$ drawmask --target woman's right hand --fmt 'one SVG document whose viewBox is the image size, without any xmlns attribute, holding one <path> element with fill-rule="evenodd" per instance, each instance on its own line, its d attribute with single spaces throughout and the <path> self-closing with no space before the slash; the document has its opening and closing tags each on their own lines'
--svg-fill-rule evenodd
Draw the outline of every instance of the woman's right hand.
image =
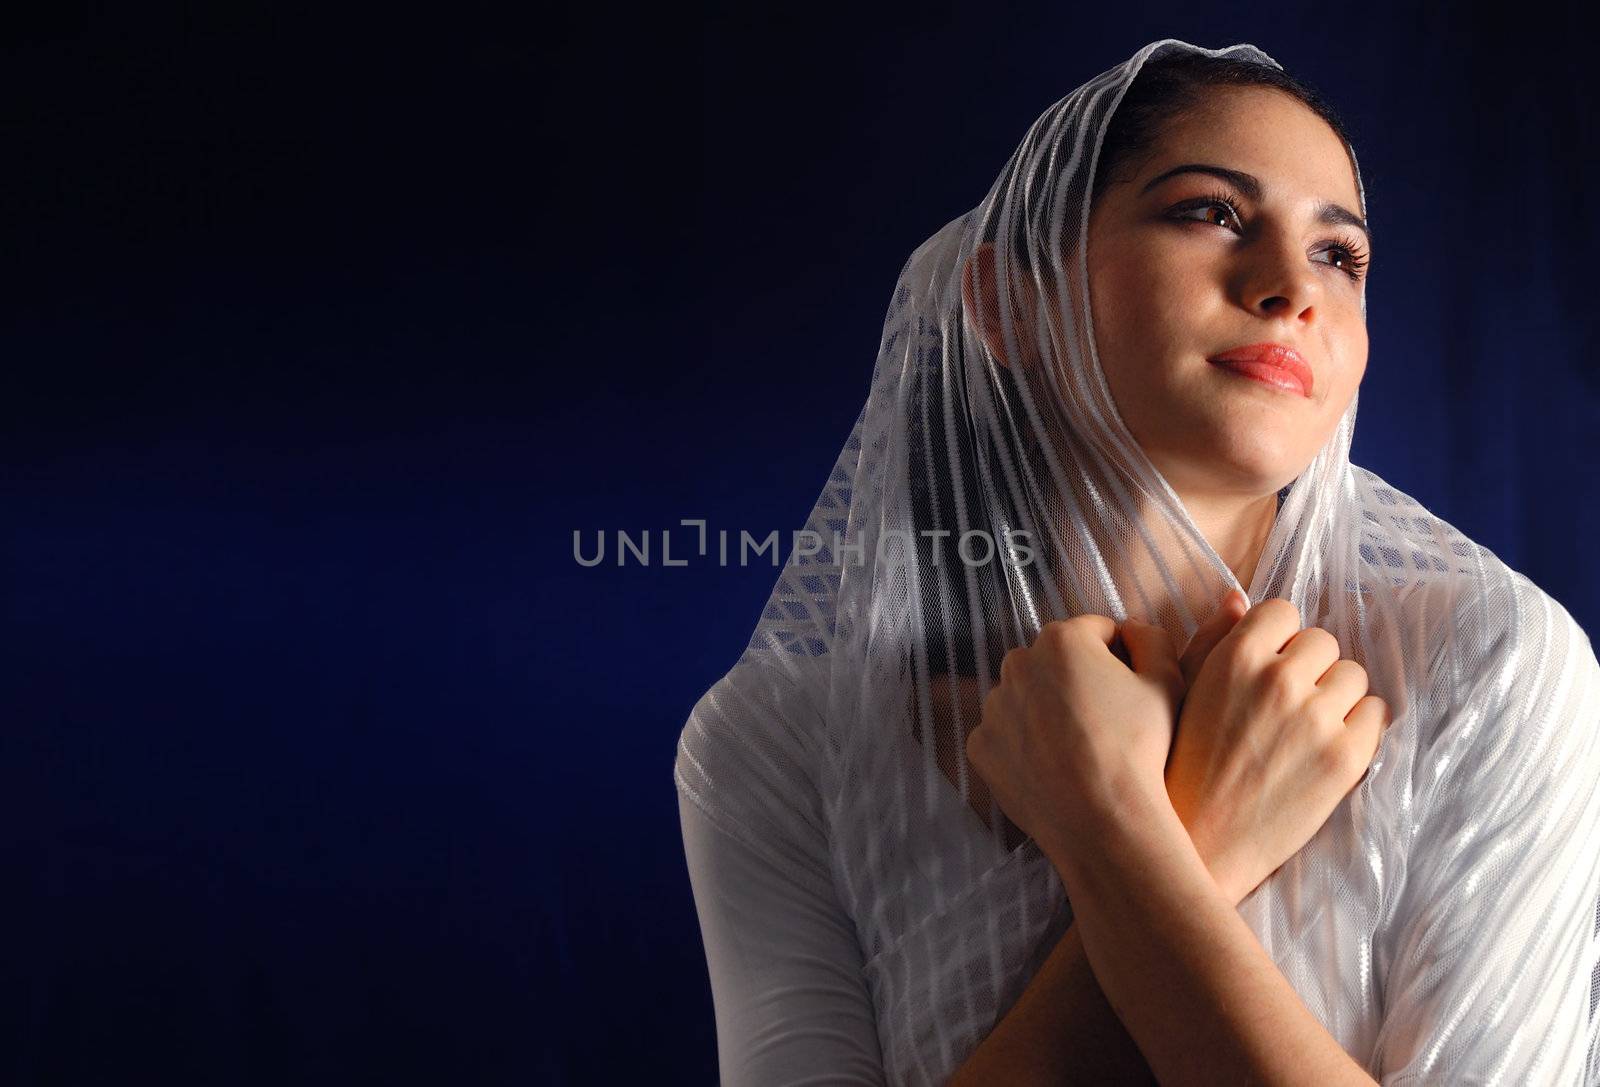
<svg viewBox="0 0 1600 1087">
<path fill-rule="evenodd" d="M 1169 798 L 1219 886 L 1238 904 L 1320 829 L 1339 802 L 1364 776 L 1390 715 L 1385 701 L 1368 693 L 1368 677 L 1363 666 L 1342 657 L 1334 635 L 1318 627 L 1301 629 L 1299 611 L 1285 599 L 1265 599 L 1237 618 L 1245 598 L 1235 590 L 1212 619 L 1195 633 L 1180 662 L 1187 684 L 1165 772 Z"/>
</svg>

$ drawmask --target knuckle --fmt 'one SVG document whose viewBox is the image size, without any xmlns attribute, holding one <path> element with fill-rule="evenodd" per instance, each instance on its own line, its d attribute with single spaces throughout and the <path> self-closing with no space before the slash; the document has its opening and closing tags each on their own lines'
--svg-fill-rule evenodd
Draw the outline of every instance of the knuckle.
<svg viewBox="0 0 1600 1087">
<path fill-rule="evenodd" d="M 1346 763 L 1346 780 L 1353 783 L 1362 777 L 1370 766 L 1376 748 L 1368 748 L 1363 745 L 1348 743 L 1344 746 L 1348 752 Z"/>
<path fill-rule="evenodd" d="M 981 738 L 982 732 L 981 727 L 968 733 L 964 746 L 968 762 L 976 766 L 981 766 L 983 762 L 983 745 L 985 741 Z"/>
<path fill-rule="evenodd" d="M 1323 687 L 1330 687 L 1336 684 L 1358 688 L 1363 695 L 1367 688 L 1367 676 L 1364 668 L 1356 662 L 1342 658 L 1334 663 L 1328 670 L 1322 683 Z"/>
<path fill-rule="evenodd" d="M 1236 645 L 1223 652 L 1215 654 L 1205 662 L 1207 668 L 1213 667 L 1211 660 L 1216 659 L 1222 679 L 1229 685 L 1242 684 L 1250 681 L 1252 677 L 1248 658 Z"/>
<path fill-rule="evenodd" d="M 1104 621 L 1101 617 L 1089 614 L 1081 614 L 1060 622 L 1063 638 L 1069 640 L 1091 634 L 1097 624 Z"/>
<path fill-rule="evenodd" d="M 1256 606 L 1263 610 L 1269 617 L 1283 621 L 1292 621 L 1297 627 L 1300 623 L 1300 613 L 1298 608 L 1289 600 L 1279 597 L 1274 597 L 1261 602 Z"/>
<path fill-rule="evenodd" d="M 1305 628 L 1296 638 L 1305 640 L 1326 652 L 1330 651 L 1337 655 L 1341 649 L 1337 637 L 1326 629 L 1314 626 Z"/>
<path fill-rule="evenodd" d="M 1276 702 L 1289 702 L 1297 691 L 1297 679 L 1290 666 L 1291 662 L 1282 658 L 1271 661 L 1264 666 L 1261 676 L 1262 688 L 1267 697 Z"/>
<path fill-rule="evenodd" d="M 1072 636 L 1072 624 L 1075 620 L 1055 620 L 1048 623 L 1041 629 L 1035 644 L 1048 648 L 1058 648 L 1066 643 Z"/>
<path fill-rule="evenodd" d="M 1020 666 L 1020 649 L 1014 648 L 1009 650 L 1002 656 L 999 669 L 999 683 L 1005 683 L 1014 681 L 1016 671 Z M 988 697 L 992 699 L 994 694 L 994 690 L 992 687 Z"/>
<path fill-rule="evenodd" d="M 1215 659 L 1224 663 L 1231 673 L 1236 673 L 1239 666 L 1245 658 L 1244 641 L 1238 637 L 1224 637 L 1210 650 L 1206 660 Z M 1195 648 L 1191 644 L 1190 652 Z"/>
<path fill-rule="evenodd" d="M 997 685 L 990 688 L 983 700 L 980 709 L 980 721 L 991 721 L 1000 708 L 1002 696 L 1001 686 Z"/>
<path fill-rule="evenodd" d="M 1343 741 L 1342 737 L 1336 737 L 1321 746 L 1319 750 L 1319 760 L 1321 768 L 1327 775 L 1339 780 L 1343 780 L 1360 771 L 1356 766 L 1357 756 L 1350 744 Z"/>
</svg>

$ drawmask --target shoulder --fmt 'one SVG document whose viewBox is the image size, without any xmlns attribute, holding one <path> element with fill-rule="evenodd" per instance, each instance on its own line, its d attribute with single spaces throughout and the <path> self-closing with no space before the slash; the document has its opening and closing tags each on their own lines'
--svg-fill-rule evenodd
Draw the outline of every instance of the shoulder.
<svg viewBox="0 0 1600 1087">
<path fill-rule="evenodd" d="M 1419 748 L 1436 768 L 1492 765 L 1509 773 L 1549 771 L 1553 757 L 1600 761 L 1596 738 L 1600 728 L 1600 666 L 1587 633 L 1560 601 L 1483 545 L 1367 469 L 1352 466 L 1361 512 L 1358 579 L 1374 671 L 1395 667 L 1391 682 L 1415 704 Z"/>
<path fill-rule="evenodd" d="M 721 829 L 776 862 L 788 863 L 801 853 L 811 865 L 826 847 L 826 833 L 819 789 L 819 758 L 822 722 L 817 681 L 826 666 L 822 658 L 783 659 L 785 655 L 750 650 L 697 700 L 679 734 L 673 775 L 678 792 Z"/>
<path fill-rule="evenodd" d="M 1407 494 L 1369 470 L 1352 465 L 1361 517 L 1358 548 L 1362 596 L 1382 612 L 1380 595 L 1395 604 L 1394 613 L 1406 636 L 1425 636 L 1434 649 L 1446 648 L 1484 663 L 1507 663 L 1531 648 L 1541 647 L 1564 658 L 1572 654 L 1593 660 L 1588 635 L 1559 601 L 1493 552 Z"/>
</svg>

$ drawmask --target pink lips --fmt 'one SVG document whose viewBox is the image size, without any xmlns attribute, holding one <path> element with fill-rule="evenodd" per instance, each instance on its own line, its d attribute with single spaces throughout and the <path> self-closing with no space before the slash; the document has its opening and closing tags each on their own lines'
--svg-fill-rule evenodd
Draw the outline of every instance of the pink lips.
<svg viewBox="0 0 1600 1087">
<path fill-rule="evenodd" d="M 1313 385 L 1311 370 L 1302 357 L 1294 349 L 1281 344 L 1267 342 L 1247 345 L 1230 349 L 1212 357 L 1208 361 L 1227 368 L 1242 376 L 1309 397 Z"/>
</svg>

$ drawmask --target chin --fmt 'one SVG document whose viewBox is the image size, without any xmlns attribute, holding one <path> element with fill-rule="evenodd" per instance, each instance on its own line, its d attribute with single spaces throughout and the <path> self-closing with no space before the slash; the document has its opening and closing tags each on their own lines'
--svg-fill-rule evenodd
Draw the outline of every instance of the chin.
<svg viewBox="0 0 1600 1087">
<path fill-rule="evenodd" d="M 1263 494 L 1274 492 L 1295 478 L 1298 473 L 1294 465 L 1298 463 L 1297 459 L 1282 449 L 1264 449 L 1256 448 L 1243 455 L 1223 461 L 1232 468 L 1231 474 L 1251 491 Z"/>
<path fill-rule="evenodd" d="M 1181 472 L 1192 484 L 1236 494 L 1272 494 L 1298 476 L 1308 458 L 1303 448 L 1309 420 L 1284 410 L 1275 397 L 1216 395 L 1215 388 L 1143 400 L 1127 420 L 1134 437 L 1158 464 L 1185 468 Z"/>
<path fill-rule="evenodd" d="M 1224 427 L 1214 440 L 1190 451 L 1187 458 L 1190 463 L 1205 463 L 1218 488 L 1236 494 L 1262 496 L 1273 494 L 1295 478 L 1303 468 L 1298 451 L 1271 427 L 1240 428 L 1238 419 L 1232 425 Z"/>
</svg>

